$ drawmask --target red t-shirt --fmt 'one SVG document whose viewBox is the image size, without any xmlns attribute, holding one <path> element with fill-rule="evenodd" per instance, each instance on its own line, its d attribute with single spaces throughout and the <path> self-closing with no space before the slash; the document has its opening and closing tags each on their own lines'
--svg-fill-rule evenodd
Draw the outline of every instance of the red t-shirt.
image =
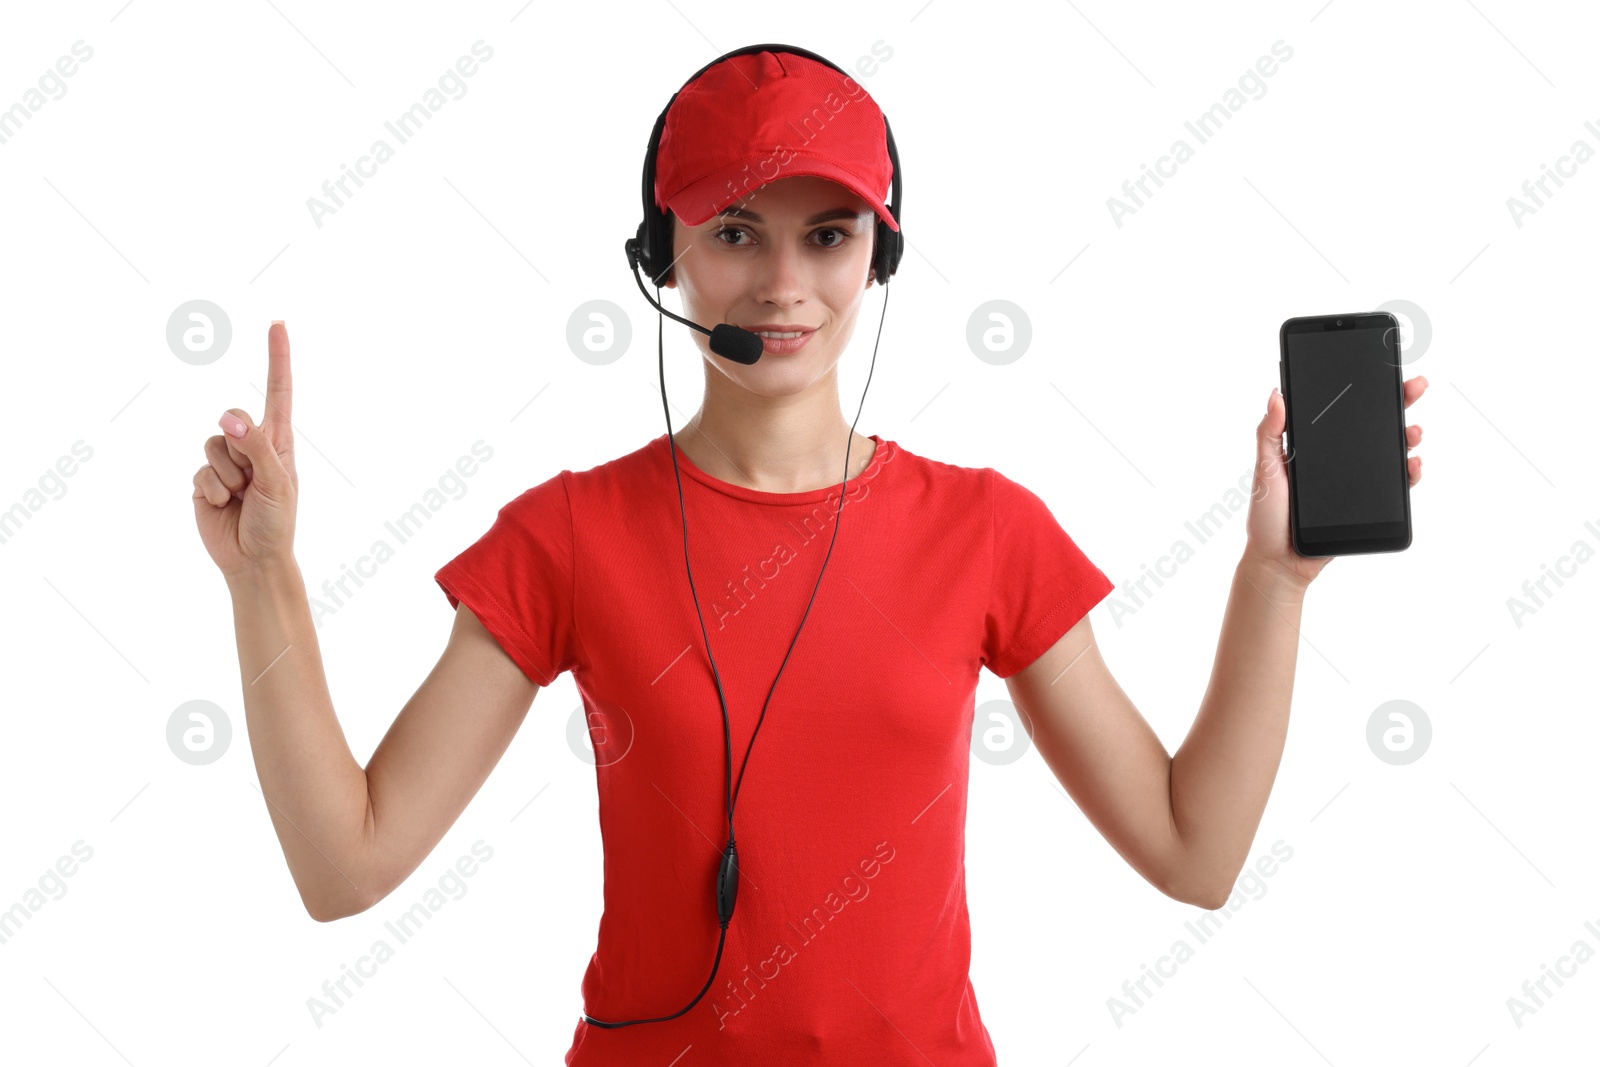
<svg viewBox="0 0 1600 1067">
<path fill-rule="evenodd" d="M 1005 679 L 1032 662 L 1114 588 L 1031 491 L 995 472 L 926 460 L 876 436 L 871 464 L 847 485 L 837 541 L 801 634 L 772 694 L 734 809 L 742 879 L 717 977 L 700 1002 L 677 1019 L 610 1029 L 578 1021 L 565 1062 L 572 1067 L 719 1064 L 986 1067 L 997 1061 L 970 979 L 964 852 L 968 771 L 979 667 Z M 436 573 L 452 607 L 464 601 L 532 681 L 545 686 L 570 669 L 590 719 L 604 852 L 604 912 L 582 988 L 584 1011 L 602 1021 L 653 1018 L 678 1012 L 705 984 L 719 940 L 713 885 L 726 835 L 723 720 L 684 566 L 677 484 L 665 432 L 643 448 L 580 473 L 565 470 L 508 502 L 486 534 Z M 757 719 L 816 583 L 833 532 L 838 487 L 778 494 L 735 486 L 702 472 L 678 449 L 694 584 L 727 703 L 736 781 Z"/>
</svg>

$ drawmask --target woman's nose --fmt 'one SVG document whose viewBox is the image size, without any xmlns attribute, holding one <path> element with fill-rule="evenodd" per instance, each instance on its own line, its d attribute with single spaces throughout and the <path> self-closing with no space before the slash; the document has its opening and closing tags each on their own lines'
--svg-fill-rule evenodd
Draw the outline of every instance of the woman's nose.
<svg viewBox="0 0 1600 1067">
<path fill-rule="evenodd" d="M 803 291 L 806 267 L 802 250 L 783 241 L 775 246 L 769 246 L 770 250 L 762 257 L 759 286 L 756 295 L 760 301 L 787 304 L 799 298 Z"/>
</svg>

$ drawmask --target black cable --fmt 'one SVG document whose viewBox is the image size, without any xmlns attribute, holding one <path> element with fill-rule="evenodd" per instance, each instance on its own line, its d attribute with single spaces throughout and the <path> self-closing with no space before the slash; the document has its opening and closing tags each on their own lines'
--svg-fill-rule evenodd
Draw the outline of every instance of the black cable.
<svg viewBox="0 0 1600 1067">
<path fill-rule="evenodd" d="M 843 480 L 840 485 L 832 539 L 802 618 L 768 693 L 746 751 L 737 783 L 732 780 L 731 753 L 731 725 L 719 673 L 710 649 L 708 634 L 695 590 L 688 550 L 686 510 L 664 379 L 664 316 L 658 314 L 658 372 L 680 506 L 686 572 L 722 712 L 724 727 L 725 757 L 724 797 L 727 815 L 728 841 L 724 854 L 724 873 L 727 869 L 729 853 L 733 855 L 733 879 L 737 879 L 736 845 L 733 821 L 735 807 L 751 752 L 778 680 L 792 653 L 815 598 L 838 535 L 845 489 L 849 479 L 849 458 L 855 432 L 875 365 L 887 303 L 888 281 L 884 278 L 884 301 L 868 376 L 847 441 Z M 669 1015 L 655 1018 L 607 1022 L 584 1016 L 590 1025 L 611 1028 L 670 1020 L 686 1013 L 701 1000 L 715 979 L 723 952 L 732 911 L 731 891 L 726 917 L 722 917 L 721 880 L 719 876 L 719 941 L 711 972 L 704 986 L 685 1007 Z M 657 305 L 662 288 L 657 285 Z"/>
</svg>

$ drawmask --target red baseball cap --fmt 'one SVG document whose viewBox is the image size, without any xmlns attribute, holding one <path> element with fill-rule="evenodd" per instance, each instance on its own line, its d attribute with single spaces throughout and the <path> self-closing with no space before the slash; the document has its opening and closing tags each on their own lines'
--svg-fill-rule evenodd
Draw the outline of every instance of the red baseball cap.
<svg viewBox="0 0 1600 1067">
<path fill-rule="evenodd" d="M 657 206 L 674 214 L 685 225 L 697 226 L 772 181 L 794 176 L 813 176 L 836 182 L 865 199 L 892 230 L 900 230 L 887 205 L 893 170 L 887 149 L 886 126 L 881 110 L 858 82 L 836 69 L 794 53 L 764 51 L 734 56 L 712 66 L 679 92 L 666 116 L 658 149 L 653 193 Z"/>
</svg>

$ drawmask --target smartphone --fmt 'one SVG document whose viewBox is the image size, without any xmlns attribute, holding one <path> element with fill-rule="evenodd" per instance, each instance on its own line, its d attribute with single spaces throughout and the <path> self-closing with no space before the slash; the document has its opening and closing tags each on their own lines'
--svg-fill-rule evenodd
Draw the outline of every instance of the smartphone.
<svg viewBox="0 0 1600 1067">
<path fill-rule="evenodd" d="M 1280 389 L 1285 399 L 1291 542 L 1298 555 L 1312 558 L 1405 550 L 1412 540 L 1405 434 L 1400 326 L 1396 316 L 1384 311 L 1289 318 L 1280 327 Z"/>
</svg>

